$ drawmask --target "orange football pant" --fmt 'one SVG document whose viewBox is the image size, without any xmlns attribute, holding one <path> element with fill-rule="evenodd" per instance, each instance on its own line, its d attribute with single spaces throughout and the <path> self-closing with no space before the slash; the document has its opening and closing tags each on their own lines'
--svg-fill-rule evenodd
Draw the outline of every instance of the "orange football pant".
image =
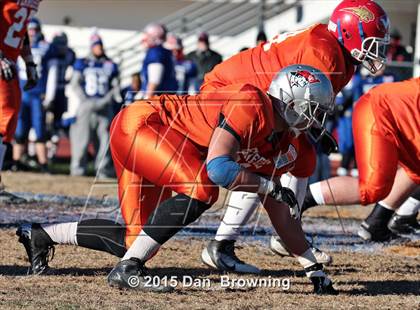
<svg viewBox="0 0 420 310">
<path fill-rule="evenodd" d="M 146 101 L 137 101 L 121 111 L 114 119 L 111 126 L 111 140 L 110 144 L 111 152 L 118 179 L 118 189 L 120 206 L 123 218 L 127 226 L 125 243 L 127 248 L 132 244 L 153 211 L 159 204 L 170 197 L 172 192 L 181 193 L 193 198 L 210 204 L 216 202 L 218 195 L 218 188 L 209 180 L 205 166 L 205 154 L 201 153 L 198 149 L 187 137 L 163 123 L 157 110 Z"/>
<path fill-rule="evenodd" d="M 365 96 L 356 104 L 353 116 L 353 133 L 355 145 L 355 152 L 357 164 L 359 171 L 359 187 L 361 204 L 365 205 L 377 202 L 383 199 L 390 193 L 398 167 L 398 150 L 396 145 L 391 140 L 386 138 L 378 131 L 376 127 L 373 108 L 368 96 Z"/>
<path fill-rule="evenodd" d="M 19 85 L 19 81 L 16 77 L 10 81 L 7 81 L 0 79 L 0 133 L 3 137 L 3 142 L 10 142 L 13 140 L 17 124 L 17 122 L 20 106 L 21 98 L 21 94 Z"/>
</svg>

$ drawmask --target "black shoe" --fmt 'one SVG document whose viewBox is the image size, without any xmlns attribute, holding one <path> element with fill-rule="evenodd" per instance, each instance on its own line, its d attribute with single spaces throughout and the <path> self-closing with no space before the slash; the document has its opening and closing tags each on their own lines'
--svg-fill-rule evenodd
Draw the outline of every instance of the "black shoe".
<svg viewBox="0 0 420 310">
<path fill-rule="evenodd" d="M 50 171 L 48 167 L 48 164 L 42 164 L 40 165 L 39 166 L 39 170 L 41 173 L 48 174 L 50 173 Z"/>
<path fill-rule="evenodd" d="M 20 161 L 14 161 L 10 168 L 11 171 L 15 172 L 22 171 L 26 172 L 34 170 L 30 167 L 30 166 L 23 162 L 19 160 Z"/>
<path fill-rule="evenodd" d="M 394 214 L 389 223 L 388 222 L 388 227 L 392 232 L 402 234 L 415 234 L 420 232 L 420 225 L 418 221 L 417 222 L 417 217 L 418 213 L 414 213 L 416 214 L 408 215 L 402 215 Z"/>
<path fill-rule="evenodd" d="M 370 225 L 365 221 L 363 221 L 358 231 L 358 235 L 363 239 L 366 241 L 368 241 L 385 242 L 400 238 L 401 237 L 394 233 L 385 225 L 380 225 L 374 224 Z"/>
<path fill-rule="evenodd" d="M 336 290 L 335 290 L 332 284 L 332 281 L 327 278 L 323 277 L 311 277 L 310 279 L 312 282 L 314 286 L 314 293 L 320 295 L 337 295 L 340 293 Z"/>
<path fill-rule="evenodd" d="M 206 248 L 203 249 L 201 256 L 203 263 L 213 268 L 223 271 L 227 271 L 241 273 L 259 274 L 261 270 L 254 266 L 246 263 L 239 259 L 234 252 L 235 248 L 235 240 L 223 240 L 221 241 L 213 240 L 209 242 Z"/>
<path fill-rule="evenodd" d="M 164 285 L 160 283 L 156 286 L 153 276 L 151 281 L 145 279 L 146 273 L 146 269 L 143 264 L 139 259 L 135 258 L 131 258 L 128 260 L 124 260 L 119 262 L 113 269 L 110 273 L 107 278 L 109 285 L 113 287 L 139 290 L 143 291 L 163 293 L 167 293 L 171 292 L 175 289 L 171 286 Z"/>
<path fill-rule="evenodd" d="M 16 235 L 19 236 L 19 242 L 23 244 L 27 253 L 29 261 L 31 265 L 30 269 L 28 270 L 28 274 L 32 274 L 37 275 L 41 274 L 46 273 L 49 267 L 48 262 L 53 259 L 55 250 L 54 243 L 48 235 L 42 228 L 39 224 L 25 224 L 20 226 L 16 232 Z"/>
<path fill-rule="evenodd" d="M 21 197 L 15 195 L 3 189 L 0 189 L 0 203 L 11 204 L 20 204 L 27 203 L 27 200 Z"/>
</svg>

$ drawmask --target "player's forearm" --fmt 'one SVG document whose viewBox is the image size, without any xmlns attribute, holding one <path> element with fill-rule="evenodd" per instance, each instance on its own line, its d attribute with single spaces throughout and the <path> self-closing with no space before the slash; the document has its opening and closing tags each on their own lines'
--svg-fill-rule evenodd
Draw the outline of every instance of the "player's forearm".
<svg viewBox="0 0 420 310">
<path fill-rule="evenodd" d="M 25 36 L 21 51 L 21 56 L 27 64 L 29 62 L 33 62 L 33 59 L 30 44 L 29 37 L 27 33 Z"/>
<path fill-rule="evenodd" d="M 261 177 L 253 173 L 246 170 L 241 170 L 233 182 L 228 188 L 229 190 L 238 191 L 243 191 L 255 193 L 259 193 L 261 180 Z"/>
<path fill-rule="evenodd" d="M 45 98 L 45 103 L 48 105 L 55 100 L 55 96 L 57 92 L 58 84 L 58 65 L 54 65 L 49 68 L 48 73 Z"/>
<path fill-rule="evenodd" d="M 299 256 L 304 253 L 308 250 L 309 246 L 307 242 L 299 220 L 293 219 L 290 214 L 288 206 L 284 203 L 279 204 L 279 202 L 271 198 L 267 198 L 263 205 L 267 212 L 275 230 L 285 244 L 288 250 L 295 256 Z"/>
<path fill-rule="evenodd" d="M 148 99 L 152 97 L 155 93 L 158 87 L 158 84 L 152 83 L 148 83 L 146 90 L 145 97 L 145 99 Z"/>
<path fill-rule="evenodd" d="M 82 86 L 81 88 L 82 75 L 81 73 L 77 71 L 73 71 L 73 74 L 70 82 L 70 86 L 75 94 L 76 94 L 78 98 L 82 101 L 86 100 L 87 98 L 84 92 Z"/>
</svg>

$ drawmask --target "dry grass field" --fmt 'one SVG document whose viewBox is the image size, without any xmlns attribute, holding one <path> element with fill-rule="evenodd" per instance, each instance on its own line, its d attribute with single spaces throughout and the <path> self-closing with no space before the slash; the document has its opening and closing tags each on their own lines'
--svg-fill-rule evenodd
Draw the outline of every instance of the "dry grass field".
<svg viewBox="0 0 420 310">
<path fill-rule="evenodd" d="M 291 258 L 282 258 L 273 254 L 262 241 L 241 242 L 237 255 L 263 269 L 262 279 L 268 280 L 278 279 L 271 287 L 223 287 L 220 279 L 255 280 L 259 277 L 222 274 L 208 268 L 200 262 L 200 253 L 208 238 L 182 237 L 168 242 L 148 264 L 152 275 L 166 276 L 176 276 L 179 281 L 193 279 L 207 284 L 202 287 L 184 287 L 180 283 L 173 294 L 158 294 L 112 289 L 106 284 L 106 275 L 117 262 L 117 258 L 101 253 L 71 246 L 57 246 L 55 256 L 51 263 L 52 273 L 45 276 L 25 276 L 28 264 L 24 249 L 17 241 L 15 234 L 16 223 L 3 222 L 0 232 L 0 309 L 28 308 L 33 309 L 125 309 L 129 308 L 146 309 L 280 309 L 341 309 L 358 308 L 381 309 L 420 309 L 420 241 L 415 241 L 405 244 L 384 247 L 377 251 L 361 251 L 333 252 L 334 263 L 326 268 L 340 292 L 339 296 L 315 296 L 311 294 L 312 286 L 295 260 Z M 35 174 L 14 174 L 3 176 L 10 190 L 24 192 L 39 192 L 80 196 L 88 196 L 93 178 L 71 178 L 64 176 L 42 176 Z M 363 218 L 370 210 L 364 207 L 340 208 L 341 217 L 357 219 Z M 33 212 L 43 212 L 44 208 L 49 212 L 72 213 L 72 209 L 67 210 L 65 205 L 53 209 L 40 205 L 33 205 Z M 333 218 L 337 216 L 335 210 L 311 210 L 310 217 Z M 116 195 L 111 189 L 103 189 L 102 193 L 98 190 L 95 195 Z M 4 212 L 12 210 L 14 206 L 0 206 Z M 25 214 L 30 217 L 32 213 L 28 209 Z"/>
</svg>

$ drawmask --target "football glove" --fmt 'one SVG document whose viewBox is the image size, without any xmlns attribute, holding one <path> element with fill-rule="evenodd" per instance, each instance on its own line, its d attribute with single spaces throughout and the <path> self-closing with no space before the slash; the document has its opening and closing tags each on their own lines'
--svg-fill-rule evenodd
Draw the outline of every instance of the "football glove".
<svg viewBox="0 0 420 310">
<path fill-rule="evenodd" d="M 15 68 L 15 63 L 12 61 L 4 57 L 4 56 L 0 51 L 0 78 L 4 80 L 9 81 L 13 79 L 14 78 L 16 69 Z"/>
<path fill-rule="evenodd" d="M 314 293 L 320 295 L 338 295 L 339 293 L 338 291 L 333 288 L 332 281 L 327 277 L 328 276 L 324 273 L 322 264 L 317 263 L 313 265 L 306 268 L 305 269 L 306 274 L 309 279 L 310 279 L 314 286 Z"/>
<path fill-rule="evenodd" d="M 299 219 L 300 215 L 300 209 L 296 198 L 294 192 L 290 189 L 286 187 L 282 187 L 281 185 L 277 184 L 275 184 L 275 186 L 273 190 L 268 194 L 277 201 L 286 203 L 289 207 L 291 216 L 295 219 Z"/>
<path fill-rule="evenodd" d="M 26 63 L 27 82 L 26 83 L 24 86 L 24 91 L 29 90 L 35 87 L 37 84 L 39 77 L 38 78 L 37 68 L 36 64 L 33 62 L 31 61 Z"/>
</svg>

